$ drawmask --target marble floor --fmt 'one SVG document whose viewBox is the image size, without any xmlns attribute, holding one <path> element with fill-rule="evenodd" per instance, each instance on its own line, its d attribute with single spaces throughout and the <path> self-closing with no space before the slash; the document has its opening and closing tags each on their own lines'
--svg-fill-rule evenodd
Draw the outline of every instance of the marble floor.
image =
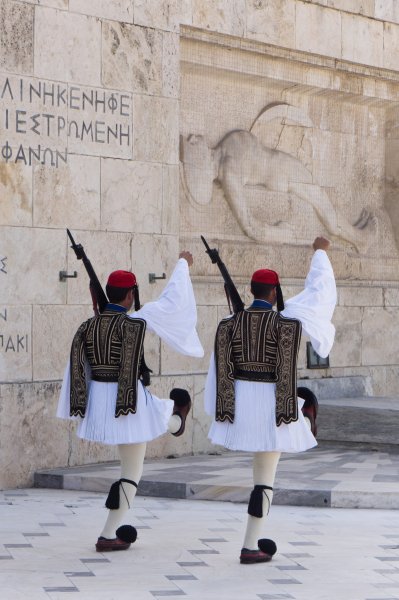
<svg viewBox="0 0 399 600">
<path fill-rule="evenodd" d="M 274 505 L 285 505 L 354 508 L 372 508 L 399 509 L 399 452 L 387 449 L 366 450 L 358 446 L 347 446 L 340 444 L 323 444 L 305 453 L 282 455 L 278 468 L 274 489 Z M 144 473 L 139 486 L 139 494 L 164 497 L 247 502 L 252 488 L 252 457 L 249 453 L 227 452 L 219 455 L 202 455 L 145 461 Z M 34 474 L 37 487 L 50 487 L 79 490 L 107 492 L 113 481 L 119 478 L 119 463 L 103 463 L 78 467 L 53 469 Z"/>
<path fill-rule="evenodd" d="M 106 515 L 103 493 L 48 489 L 21 489 L 0 492 L 0 600 L 64 600 L 69 597 L 78 600 L 144 600 L 181 597 L 194 600 L 399 600 L 399 512 L 395 510 L 273 506 L 268 519 L 266 535 L 276 540 L 278 552 L 271 563 L 260 565 L 240 565 L 238 560 L 246 519 L 246 506 L 240 503 L 182 499 L 169 499 L 137 496 L 129 517 L 138 530 L 138 540 L 128 551 L 101 554 L 95 552 L 94 543 Z"/>
</svg>

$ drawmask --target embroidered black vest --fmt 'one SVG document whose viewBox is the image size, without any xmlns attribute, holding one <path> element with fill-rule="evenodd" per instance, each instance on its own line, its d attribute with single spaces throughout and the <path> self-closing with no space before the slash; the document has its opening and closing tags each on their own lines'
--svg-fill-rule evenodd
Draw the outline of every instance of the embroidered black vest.
<svg viewBox="0 0 399 600">
<path fill-rule="evenodd" d="M 267 309 L 250 308 L 221 321 L 217 330 L 215 342 L 215 354 L 217 378 L 216 421 L 234 421 L 235 403 L 234 379 L 276 383 L 276 424 L 289 423 L 298 419 L 297 393 L 297 359 L 301 335 L 301 324 L 298 320 L 285 318 L 275 311 Z"/>
<path fill-rule="evenodd" d="M 106 309 L 101 315 L 90 319 L 82 324 L 75 335 L 72 343 L 70 359 L 71 372 L 70 397 L 70 415 L 83 417 L 85 413 L 87 400 L 87 391 L 86 364 L 89 365 L 91 379 L 103 382 L 118 382 L 118 390 L 115 417 L 137 412 L 137 389 L 139 374 L 140 360 L 143 353 L 143 348 L 146 325 L 145 320 L 128 317 L 125 313 L 121 313 Z"/>
</svg>

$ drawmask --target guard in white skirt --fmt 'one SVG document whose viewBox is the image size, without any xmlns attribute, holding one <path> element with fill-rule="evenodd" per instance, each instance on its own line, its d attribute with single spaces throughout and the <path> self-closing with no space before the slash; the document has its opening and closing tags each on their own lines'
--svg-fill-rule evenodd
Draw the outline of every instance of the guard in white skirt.
<svg viewBox="0 0 399 600">
<path fill-rule="evenodd" d="M 251 290 L 255 300 L 248 309 L 222 320 L 218 327 L 205 388 L 205 411 L 214 418 L 208 436 L 212 442 L 232 450 L 254 452 L 253 471 L 254 486 L 249 502 L 247 527 L 239 562 L 246 564 L 270 561 L 277 548 L 273 540 L 261 537 L 261 532 L 272 502 L 275 473 L 282 452 L 294 453 L 304 451 L 317 445 L 316 432 L 317 400 L 309 389 L 297 388 L 296 367 L 301 331 L 309 338 L 315 351 L 322 357 L 328 356 L 334 342 L 335 329 L 331 321 L 337 298 L 334 273 L 326 252 L 331 242 L 320 236 L 313 243 L 314 253 L 303 291 L 284 304 L 277 273 L 266 269 L 257 270 L 251 278 Z M 278 312 L 272 309 L 277 302 Z M 297 397 L 302 390 L 302 398 Z"/>
<path fill-rule="evenodd" d="M 182 354 L 201 358 L 204 352 L 196 331 L 197 311 L 189 270 L 193 262 L 192 255 L 184 250 L 180 255 L 172 276 L 158 300 L 146 304 L 140 309 L 130 313 L 135 298 L 138 304 L 138 290 L 135 274 L 125 271 L 116 271 L 110 274 L 106 289 L 110 302 L 101 314 L 82 323 L 73 339 L 70 360 L 65 372 L 57 413 L 60 418 L 78 420 L 77 435 L 82 439 L 118 446 L 121 463 L 121 478 L 111 486 L 106 503 L 109 513 L 105 526 L 96 543 L 96 549 L 100 552 L 126 549 L 137 539 L 136 529 L 130 525 L 120 525 L 133 500 L 142 472 L 147 443 L 167 432 L 179 437 L 184 431 L 186 418 L 191 406 L 191 400 L 188 391 L 176 388 L 171 391 L 169 400 L 160 399 L 150 393 L 142 381 L 145 364 L 143 360 L 143 343 L 146 329 L 153 331 L 172 348 Z"/>
</svg>

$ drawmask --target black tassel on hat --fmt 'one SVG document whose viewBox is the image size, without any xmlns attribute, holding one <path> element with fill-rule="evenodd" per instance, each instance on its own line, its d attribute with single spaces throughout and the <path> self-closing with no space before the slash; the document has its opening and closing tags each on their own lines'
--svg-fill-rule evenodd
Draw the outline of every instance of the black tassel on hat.
<svg viewBox="0 0 399 600">
<path fill-rule="evenodd" d="M 277 310 L 280 312 L 284 310 L 285 307 L 284 304 L 283 296 L 280 284 L 277 284 L 276 287 L 277 306 Z"/>
<path fill-rule="evenodd" d="M 139 291 L 138 285 L 136 285 L 133 287 L 134 297 L 134 307 L 135 311 L 136 311 L 140 310 L 141 306 L 140 304 Z"/>
<path fill-rule="evenodd" d="M 119 509 L 120 505 L 120 487 L 122 483 L 128 483 L 134 485 L 137 489 L 137 483 L 132 480 L 122 478 L 111 485 L 110 489 L 105 505 L 107 509 L 114 510 Z M 124 493 L 124 491 L 122 485 L 122 489 Z M 125 493 L 126 501 L 127 499 L 126 495 Z M 129 509 L 130 507 L 129 503 L 128 501 Z"/>
<path fill-rule="evenodd" d="M 261 518 L 263 517 L 263 494 L 264 490 L 273 490 L 273 488 L 269 486 L 263 485 L 255 485 L 251 493 L 249 502 L 248 507 L 248 514 L 254 517 Z M 270 500 L 269 503 L 270 506 Z"/>
</svg>

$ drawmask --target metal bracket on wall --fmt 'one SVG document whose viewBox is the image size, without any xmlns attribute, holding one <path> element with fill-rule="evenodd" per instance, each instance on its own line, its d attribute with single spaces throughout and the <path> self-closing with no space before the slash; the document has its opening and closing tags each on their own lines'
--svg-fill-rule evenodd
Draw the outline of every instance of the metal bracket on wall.
<svg viewBox="0 0 399 600">
<path fill-rule="evenodd" d="M 77 271 L 74 271 L 73 274 L 68 274 L 68 272 L 66 271 L 60 271 L 59 274 L 59 281 L 63 282 L 68 278 L 77 278 L 78 274 Z"/>
<path fill-rule="evenodd" d="M 149 273 L 149 283 L 155 283 L 156 280 L 161 279 L 159 280 L 166 279 L 166 274 L 164 273 L 163 272 L 162 276 L 156 276 L 155 273 Z"/>
</svg>

